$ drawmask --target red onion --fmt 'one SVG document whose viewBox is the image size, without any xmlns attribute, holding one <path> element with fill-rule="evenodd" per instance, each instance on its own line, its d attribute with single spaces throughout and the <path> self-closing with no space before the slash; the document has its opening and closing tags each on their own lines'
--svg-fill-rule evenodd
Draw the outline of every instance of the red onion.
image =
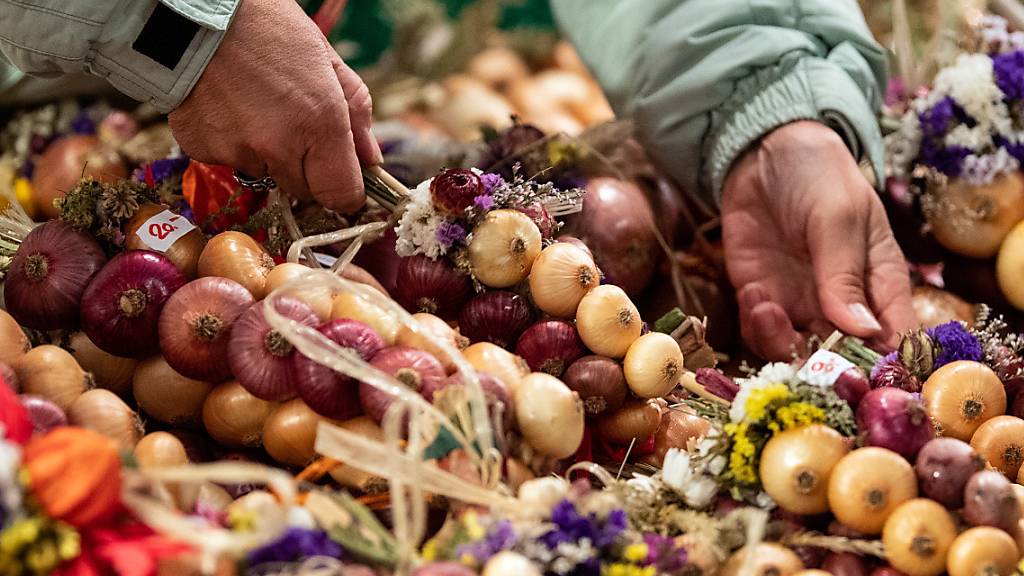
<svg viewBox="0 0 1024 576">
<path fill-rule="evenodd" d="M 533 372 L 545 372 L 559 378 L 568 366 L 583 355 L 586 350 L 573 323 L 561 320 L 547 320 L 538 322 L 526 330 L 518 340 L 515 353 L 526 361 Z"/>
<path fill-rule="evenodd" d="M 971 526 L 993 526 L 1012 534 L 1016 533 L 1021 515 L 1020 507 L 1010 481 L 997 470 L 983 470 L 972 475 L 965 486 L 962 516 Z"/>
<path fill-rule="evenodd" d="M 16 373 L 10 365 L 4 362 L 0 362 L 0 381 L 8 386 L 12 391 L 16 393 L 20 392 L 20 385 Z"/>
<path fill-rule="evenodd" d="M 583 402 L 587 417 L 593 417 L 617 410 L 625 400 L 628 391 L 622 367 L 619 363 L 607 357 L 596 355 L 588 355 L 580 358 L 573 362 L 564 373 L 563 380 L 569 388 L 575 391 Z"/>
<path fill-rule="evenodd" d="M 438 383 L 448 376 L 443 366 L 435 357 L 424 351 L 409 347 L 393 346 L 382 350 L 375 355 L 370 363 L 379 370 L 391 375 L 414 391 L 437 389 Z M 359 386 L 359 397 L 364 413 L 380 424 L 394 397 L 368 384 L 361 382 Z"/>
<path fill-rule="evenodd" d="M 858 405 L 871 388 L 870 381 L 861 369 L 856 367 L 851 367 L 840 375 L 833 386 L 836 394 L 850 405 L 851 409 L 856 410 Z"/>
<path fill-rule="evenodd" d="M 1024 387 L 1024 358 L 1014 352 L 1006 346 L 1000 346 L 996 352 L 996 358 L 993 367 L 994 370 L 1003 382 L 1008 395 L 1018 394 Z"/>
<path fill-rule="evenodd" d="M 459 214 L 472 205 L 475 198 L 484 192 L 483 185 L 479 177 L 472 170 L 459 168 L 445 170 L 433 178 L 430 185 L 430 190 L 434 206 L 440 210 L 452 214 Z"/>
<path fill-rule="evenodd" d="M 229 336 L 233 324 L 254 302 L 252 295 L 244 286 L 230 279 L 218 277 L 206 277 L 190 282 L 173 294 L 167 302 L 160 316 L 159 327 L 160 344 L 165 360 L 176 372 L 190 379 L 214 382 L 221 382 L 231 377 L 231 370 L 227 360 Z"/>
<path fill-rule="evenodd" d="M 447 259 L 434 260 L 421 255 L 401 259 L 398 269 L 396 290 L 394 294 L 398 302 L 411 312 L 426 312 L 448 320 L 454 319 L 471 294 L 472 286 L 469 277 L 456 269 Z"/>
<path fill-rule="evenodd" d="M 1007 411 L 1008 414 L 1018 417 L 1024 417 L 1024 394 L 1018 393 L 1014 398 L 1012 403 Z"/>
<path fill-rule="evenodd" d="M 588 245 L 593 251 L 597 265 L 605 275 L 608 283 L 618 285 L 629 295 L 636 295 L 646 286 L 655 272 L 659 249 L 655 234 L 654 216 L 647 199 L 642 191 L 630 182 L 603 177 L 591 179 L 587 186 L 588 193 L 584 197 L 582 212 L 567 219 L 566 232 L 577 237 Z"/>
<path fill-rule="evenodd" d="M 589 256 L 594 257 L 592 252 L 585 242 L 574 236 L 567 235 L 563 235 L 556 238 L 556 242 L 563 242 L 571 244 L 583 249 Z"/>
<path fill-rule="evenodd" d="M 365 245 L 356 255 L 353 262 L 370 273 L 386 290 L 388 294 L 395 294 L 397 290 L 397 279 L 398 265 L 402 259 L 396 252 L 397 235 L 393 228 L 389 227 L 381 238 Z"/>
<path fill-rule="evenodd" d="M 951 509 L 959 509 L 963 504 L 964 489 L 971 476 L 976 472 L 984 469 L 984 461 L 969 444 L 961 440 L 949 437 L 939 437 L 931 440 L 924 445 L 917 456 L 915 468 L 921 490 L 924 495 Z"/>
<path fill-rule="evenodd" d="M 459 329 L 461 334 L 469 338 L 471 342 L 489 342 L 507 349 L 513 345 L 522 333 L 534 320 L 534 311 L 526 299 L 519 295 L 509 291 L 496 290 L 482 293 L 475 296 L 466 303 L 459 316 Z"/>
<path fill-rule="evenodd" d="M 501 404 L 501 419 L 504 431 L 510 429 L 514 415 L 514 406 L 508 389 L 502 381 L 493 375 L 481 372 L 477 372 L 478 379 L 485 396 L 492 419 L 497 416 L 498 405 Z M 440 381 L 431 380 L 419 391 L 428 401 L 433 402 L 434 395 L 452 386 L 461 386 L 465 384 L 461 373 L 455 373 Z"/>
<path fill-rule="evenodd" d="M 92 342 L 101 350 L 117 356 L 137 358 L 156 352 L 159 348 L 158 324 L 161 311 L 171 295 L 185 284 L 186 278 L 168 258 L 156 252 L 137 250 L 121 254 L 112 259 L 91 281 L 82 298 L 82 329 Z"/>
<path fill-rule="evenodd" d="M 54 220 L 38 226 L 27 234 L 11 262 L 4 285 L 4 298 L 7 311 L 23 326 L 41 330 L 50 330 L 73 327 L 78 323 L 82 297 L 94 275 L 103 267 L 106 257 L 98 242 L 88 234 L 74 230 L 70 225 L 62 221 Z"/>
<path fill-rule="evenodd" d="M 883 566 L 875 568 L 871 571 L 870 576 L 906 576 L 906 574 L 890 566 Z"/>
<path fill-rule="evenodd" d="M 666 241 L 673 247 L 677 245 L 677 237 L 681 231 L 687 230 L 689 226 L 680 226 L 679 224 L 685 210 L 685 201 L 680 190 L 674 186 L 666 178 L 657 178 L 648 188 L 648 196 L 658 229 Z"/>
<path fill-rule="evenodd" d="M 27 394 L 23 394 L 18 397 L 21 403 L 27 411 L 35 433 L 40 434 L 45 433 L 54 428 L 66 426 L 68 422 L 66 415 L 62 409 L 55 404 L 39 396 Z"/>
<path fill-rule="evenodd" d="M 882 447 L 897 452 L 911 461 L 924 445 L 936 436 L 932 423 L 920 401 L 911 393 L 892 387 L 875 388 L 863 397 L 856 412 L 856 420 L 865 445 Z"/>
<path fill-rule="evenodd" d="M 338 420 L 344 420 L 357 416 L 360 409 L 358 387 L 357 381 L 328 367 L 317 363 L 302 354 L 295 356 L 296 384 L 299 395 L 311 409 L 323 416 Z M 383 338 L 369 326 L 359 321 L 348 319 L 337 319 L 320 326 L 319 331 L 336 344 L 354 351 L 365 361 L 370 361 L 385 345 Z"/>
<path fill-rule="evenodd" d="M 821 569 L 836 576 L 868 576 L 868 568 L 863 558 L 854 554 L 845 552 L 833 552 L 826 557 L 822 563 Z"/>
<path fill-rule="evenodd" d="M 296 378 L 293 359 L 295 352 L 293 345 L 267 323 L 262 302 L 256 302 L 234 322 L 228 347 L 228 359 L 231 370 L 237 380 L 248 392 L 261 399 L 271 401 L 282 401 L 296 396 Z M 318 318 L 309 306 L 299 300 L 288 297 L 275 297 L 273 305 L 279 314 L 304 326 L 315 327 L 319 324 Z"/>
</svg>

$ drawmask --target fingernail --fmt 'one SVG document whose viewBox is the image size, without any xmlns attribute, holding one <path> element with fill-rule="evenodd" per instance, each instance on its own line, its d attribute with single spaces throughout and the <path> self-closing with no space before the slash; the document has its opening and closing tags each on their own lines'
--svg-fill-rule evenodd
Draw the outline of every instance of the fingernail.
<svg viewBox="0 0 1024 576">
<path fill-rule="evenodd" d="M 882 329 L 881 325 L 869 309 L 863 303 L 857 303 L 849 305 L 849 310 L 856 320 L 860 327 L 866 330 L 877 331 Z"/>
<path fill-rule="evenodd" d="M 362 136 L 365 140 L 373 149 L 373 156 L 372 161 L 375 166 L 383 163 L 383 157 L 377 140 L 370 128 L 364 128 Z"/>
<path fill-rule="evenodd" d="M 763 289 L 759 285 L 751 284 L 745 287 L 740 291 L 739 298 L 739 302 L 741 306 L 751 311 L 756 306 L 766 300 L 766 296 Z"/>
</svg>

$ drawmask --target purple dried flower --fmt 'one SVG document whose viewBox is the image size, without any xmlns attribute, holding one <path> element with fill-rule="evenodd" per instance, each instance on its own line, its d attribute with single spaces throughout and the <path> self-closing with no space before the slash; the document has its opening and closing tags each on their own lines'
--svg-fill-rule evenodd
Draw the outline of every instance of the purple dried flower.
<svg viewBox="0 0 1024 576">
<path fill-rule="evenodd" d="M 470 555 L 478 564 L 483 564 L 493 556 L 504 550 L 510 549 L 517 543 L 518 539 L 510 521 L 503 520 L 491 525 L 482 539 L 456 547 L 455 558 L 461 558 L 465 555 Z"/>
<path fill-rule="evenodd" d="M 189 157 L 178 157 L 176 158 L 171 158 L 155 160 L 150 165 L 150 170 L 153 180 L 156 185 L 176 174 L 183 173 L 189 163 Z"/>
<path fill-rule="evenodd" d="M 475 197 L 473 203 L 475 207 L 479 210 L 483 212 L 489 211 L 494 205 L 494 200 L 492 196 L 484 194 L 486 195 L 480 195 Z"/>
<path fill-rule="evenodd" d="M 72 121 L 70 127 L 72 133 L 87 135 L 94 135 L 96 132 L 96 124 L 89 115 L 87 111 L 83 110 Z"/>
<path fill-rule="evenodd" d="M 465 240 L 467 232 L 459 223 L 445 220 L 439 225 L 436 233 L 436 237 L 439 243 L 447 249 L 456 243 Z"/>
<path fill-rule="evenodd" d="M 899 355 L 898 351 L 893 351 L 879 358 L 870 372 L 870 379 L 874 381 L 880 369 L 884 366 L 891 364 L 899 364 Z"/>
<path fill-rule="evenodd" d="M 948 131 L 955 119 L 957 106 L 953 98 L 948 96 L 937 102 L 931 107 L 918 114 L 923 135 L 926 138 L 943 136 Z"/>
<path fill-rule="evenodd" d="M 596 517 L 592 514 L 585 517 L 580 515 L 571 501 L 564 499 L 556 505 L 552 511 L 551 520 L 557 527 L 543 535 L 540 540 L 550 549 L 554 549 L 560 544 L 566 542 L 576 542 L 585 537 L 593 542 L 597 536 L 598 530 Z"/>
<path fill-rule="evenodd" d="M 280 537 L 273 541 L 252 551 L 248 555 L 248 561 L 250 565 L 256 565 L 268 562 L 291 562 L 298 561 L 315 556 L 323 556 L 341 559 L 343 550 L 340 545 L 329 538 L 323 530 L 313 530 L 297 527 L 288 527 Z"/>
<path fill-rule="evenodd" d="M 961 174 L 963 160 L 973 152 L 969 149 L 961 146 L 944 146 L 941 139 L 926 138 L 922 142 L 919 154 L 919 161 L 923 164 L 932 167 L 950 177 L 957 177 Z"/>
<path fill-rule="evenodd" d="M 626 513 L 623 509 L 614 509 L 609 512 L 594 541 L 594 545 L 599 548 L 610 546 L 617 542 L 627 527 L 628 521 Z"/>
<path fill-rule="evenodd" d="M 503 185 L 506 183 L 501 175 L 493 173 L 485 173 L 480 176 L 481 183 L 483 184 L 484 195 L 489 196 L 493 195 L 494 190 L 499 186 Z"/>
<path fill-rule="evenodd" d="M 686 549 L 677 545 L 674 538 L 663 536 L 653 533 L 645 533 L 643 538 L 648 547 L 648 555 L 645 562 L 648 565 L 655 566 L 658 574 L 671 574 L 682 570 L 687 565 L 688 557 Z"/>
<path fill-rule="evenodd" d="M 958 321 L 952 321 L 928 330 L 928 334 L 939 347 L 939 351 L 934 363 L 935 369 L 952 362 L 960 360 L 981 361 L 983 357 L 982 347 L 978 339 L 972 334 Z"/>
<path fill-rule="evenodd" d="M 995 55 L 992 59 L 994 75 L 996 83 L 999 88 L 1009 100 L 1018 100 L 1024 97 L 1024 51 L 1020 50 Z"/>
</svg>

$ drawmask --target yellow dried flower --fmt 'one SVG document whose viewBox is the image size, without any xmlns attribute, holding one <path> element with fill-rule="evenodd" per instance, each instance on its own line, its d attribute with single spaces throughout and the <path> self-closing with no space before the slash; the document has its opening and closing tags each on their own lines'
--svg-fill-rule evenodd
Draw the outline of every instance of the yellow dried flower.
<svg viewBox="0 0 1024 576">
<path fill-rule="evenodd" d="M 648 547 L 646 543 L 639 543 L 635 544 L 632 544 L 626 547 L 624 551 L 624 559 L 634 562 L 638 562 L 646 558 L 649 552 Z"/>
<path fill-rule="evenodd" d="M 791 393 L 788 386 L 783 383 L 778 383 L 751 392 L 745 404 L 745 416 L 744 420 L 750 422 L 759 422 L 767 417 L 768 407 L 774 402 L 789 398 Z"/>
</svg>

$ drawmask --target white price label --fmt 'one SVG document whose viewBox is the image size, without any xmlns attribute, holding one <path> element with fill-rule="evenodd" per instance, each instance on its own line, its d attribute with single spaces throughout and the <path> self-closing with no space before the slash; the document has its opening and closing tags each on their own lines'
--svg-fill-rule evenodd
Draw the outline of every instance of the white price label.
<svg viewBox="0 0 1024 576">
<path fill-rule="evenodd" d="M 816 351 L 798 372 L 797 376 L 805 382 L 819 386 L 832 386 L 843 372 L 856 366 L 851 362 L 833 352 L 824 349 Z"/>
<path fill-rule="evenodd" d="M 168 210 L 164 210 L 145 221 L 137 232 L 141 240 L 151 249 L 160 252 L 166 252 L 176 240 L 196 228 L 186 217 L 174 213 Z"/>
</svg>

